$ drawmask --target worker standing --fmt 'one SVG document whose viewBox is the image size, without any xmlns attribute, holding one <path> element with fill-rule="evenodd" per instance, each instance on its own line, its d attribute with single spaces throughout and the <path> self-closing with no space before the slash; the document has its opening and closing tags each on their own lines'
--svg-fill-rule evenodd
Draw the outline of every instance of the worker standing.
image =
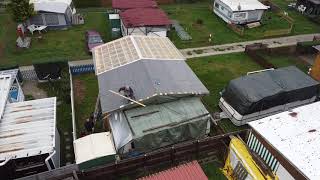
<svg viewBox="0 0 320 180">
<path fill-rule="evenodd" d="M 135 99 L 132 88 L 131 87 L 127 85 L 128 86 L 126 86 L 119 88 L 118 92 L 120 92 L 118 93 L 122 92 L 124 96 L 129 98 L 135 100 Z"/>
</svg>

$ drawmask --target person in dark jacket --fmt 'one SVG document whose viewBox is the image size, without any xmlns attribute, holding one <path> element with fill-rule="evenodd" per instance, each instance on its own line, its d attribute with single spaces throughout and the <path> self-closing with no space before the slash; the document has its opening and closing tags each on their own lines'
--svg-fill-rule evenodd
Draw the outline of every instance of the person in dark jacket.
<svg viewBox="0 0 320 180">
<path fill-rule="evenodd" d="M 129 86 L 123 86 L 125 87 L 121 87 L 118 91 L 120 94 L 122 92 L 124 96 L 129 98 L 135 100 L 135 99 L 132 88 Z"/>
<path fill-rule="evenodd" d="M 94 132 L 94 122 L 92 120 L 88 119 L 87 119 L 84 125 L 87 132 L 90 134 Z"/>
</svg>

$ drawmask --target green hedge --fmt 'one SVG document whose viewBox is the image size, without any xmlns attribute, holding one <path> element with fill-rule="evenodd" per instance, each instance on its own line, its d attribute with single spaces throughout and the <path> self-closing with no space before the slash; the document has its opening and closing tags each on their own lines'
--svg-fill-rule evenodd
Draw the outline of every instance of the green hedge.
<svg viewBox="0 0 320 180">
<path fill-rule="evenodd" d="M 76 8 L 80 8 L 95 7 L 101 7 L 101 0 L 74 0 L 74 1 Z"/>
</svg>

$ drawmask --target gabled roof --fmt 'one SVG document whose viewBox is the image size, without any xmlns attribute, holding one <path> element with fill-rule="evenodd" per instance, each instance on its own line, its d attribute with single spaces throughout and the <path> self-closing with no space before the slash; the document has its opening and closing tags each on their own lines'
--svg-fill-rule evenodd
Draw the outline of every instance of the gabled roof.
<svg viewBox="0 0 320 180">
<path fill-rule="evenodd" d="M 20 158 L 42 154 L 51 153 L 54 151 L 55 144 L 56 122 L 56 98 L 47 98 L 43 99 L 7 104 L 5 110 L 3 117 L 0 122 L 0 162 L 10 157 L 15 159 Z"/>
<path fill-rule="evenodd" d="M 164 26 L 169 25 L 171 24 L 170 20 L 167 15 L 164 11 L 158 8 L 137 8 L 135 9 L 129 9 L 124 11 L 119 14 L 122 21 L 126 28 L 135 27 L 154 26 Z"/>
<path fill-rule="evenodd" d="M 93 60 L 95 67 L 95 71 L 97 75 L 104 73 L 111 70 L 136 61 L 145 59 L 152 60 L 185 60 L 185 58 L 169 39 L 166 37 L 135 36 L 134 36 L 127 36 L 94 48 L 92 53 L 93 55 Z"/>
<path fill-rule="evenodd" d="M 318 150 L 320 145 L 320 101 L 315 103 L 303 106 L 281 113 L 274 115 L 255 121 L 249 123 L 250 126 L 261 136 L 276 150 L 287 160 L 306 176 L 309 179 L 319 179 L 320 175 L 320 151 Z"/>
<path fill-rule="evenodd" d="M 259 1 L 257 0 L 219 0 L 222 2 L 226 5 L 231 8 L 232 11 L 240 11 L 257 10 L 264 10 L 269 8 L 269 6 L 266 6 Z"/>
<path fill-rule="evenodd" d="M 157 3 L 153 0 L 112 0 L 112 8 L 114 9 L 118 9 L 122 10 L 136 8 L 155 8 L 157 7 Z"/>
<path fill-rule="evenodd" d="M 12 79 L 11 75 L 0 75 L 0 121 L 1 121 L 4 111 L 5 107 L 7 102 L 12 80 L 10 79 Z"/>
<path fill-rule="evenodd" d="M 186 163 L 157 173 L 138 179 L 141 180 L 162 180 L 166 179 L 183 180 L 208 180 L 207 176 L 206 176 L 201 167 L 197 161 L 191 161 L 193 162 Z"/>
<path fill-rule="evenodd" d="M 30 3 L 34 4 L 34 9 L 36 12 L 39 11 L 49 12 L 60 13 L 65 13 L 65 12 L 70 5 L 72 1 L 73 0 L 30 0 L 29 3 L 32 4 Z"/>
<path fill-rule="evenodd" d="M 129 104 L 127 100 L 112 93 L 108 90 L 118 91 L 120 87 L 126 86 L 126 85 L 130 86 L 133 90 L 136 100 L 142 101 L 151 100 L 157 97 L 166 96 L 173 98 L 176 96 L 201 95 L 208 94 L 209 92 L 187 64 L 185 61 L 172 61 L 168 60 L 156 61 L 146 59 L 148 60 L 140 60 L 106 72 L 102 74 L 98 75 L 99 90 L 102 112 L 105 113 L 117 110 Z"/>
</svg>

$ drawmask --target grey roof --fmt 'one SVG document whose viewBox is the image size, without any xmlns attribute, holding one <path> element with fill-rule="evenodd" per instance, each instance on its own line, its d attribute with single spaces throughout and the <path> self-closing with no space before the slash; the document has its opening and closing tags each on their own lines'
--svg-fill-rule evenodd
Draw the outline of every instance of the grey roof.
<svg viewBox="0 0 320 180">
<path fill-rule="evenodd" d="M 122 106 L 127 105 L 127 100 L 119 96 L 112 94 L 109 90 L 117 91 L 121 87 L 128 85 L 133 89 L 136 100 L 145 100 L 160 96 L 189 95 L 201 95 L 210 93 L 207 89 L 197 77 L 186 63 L 185 61 L 169 61 L 163 60 L 159 61 L 155 60 L 140 60 L 130 64 L 117 68 L 99 75 L 98 77 L 100 98 L 102 110 L 103 113 L 114 111 L 120 109 Z"/>
</svg>

